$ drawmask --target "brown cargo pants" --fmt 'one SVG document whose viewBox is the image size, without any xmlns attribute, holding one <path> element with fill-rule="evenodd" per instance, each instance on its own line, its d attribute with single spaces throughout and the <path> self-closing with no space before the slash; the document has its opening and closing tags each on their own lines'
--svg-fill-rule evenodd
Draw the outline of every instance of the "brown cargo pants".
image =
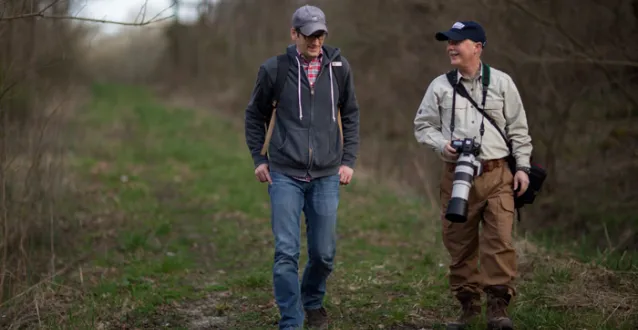
<svg viewBox="0 0 638 330">
<path fill-rule="evenodd" d="M 513 176 L 505 160 L 484 161 L 484 173 L 474 179 L 473 187 L 470 191 L 468 201 L 468 220 L 464 223 L 453 223 L 445 219 L 445 212 L 451 195 L 455 164 L 445 163 L 442 174 L 440 194 L 443 243 L 450 254 L 449 279 L 450 288 L 455 295 L 462 291 L 480 293 L 485 287 L 493 285 L 503 285 L 508 287 L 511 294 L 515 296 L 515 287 L 513 283 L 516 276 L 517 266 L 515 250 L 512 243 L 512 228 L 514 219 Z M 479 236 L 479 223 L 482 227 L 482 232 Z"/>
</svg>

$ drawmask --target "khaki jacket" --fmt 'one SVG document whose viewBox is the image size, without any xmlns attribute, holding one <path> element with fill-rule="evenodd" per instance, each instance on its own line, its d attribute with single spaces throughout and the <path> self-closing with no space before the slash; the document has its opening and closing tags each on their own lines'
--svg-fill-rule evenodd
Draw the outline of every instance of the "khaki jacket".
<svg viewBox="0 0 638 330">
<path fill-rule="evenodd" d="M 490 67 L 491 79 L 486 100 L 485 111 L 499 126 L 511 142 L 513 153 L 517 163 L 517 167 L 529 167 L 532 149 L 531 138 L 528 132 L 528 127 L 526 115 L 518 89 L 510 76 L 502 71 Z M 442 74 L 433 80 L 428 87 L 422 100 L 414 120 L 414 132 L 417 142 L 430 146 L 444 161 L 455 162 L 443 156 L 443 150 L 450 138 L 450 125 L 453 89 L 447 79 L 446 75 Z M 457 93 L 455 104 L 455 120 L 454 139 L 470 138 L 475 137 L 481 144 L 481 151 L 477 158 L 481 160 L 499 159 L 506 157 L 509 153 L 507 146 L 500 134 L 488 120 L 484 120 L 485 133 L 481 142 L 480 137 L 481 114 L 468 100 Z M 476 78 L 470 79 L 458 75 L 459 79 L 476 103 L 480 106 L 482 101 L 482 70 Z"/>
</svg>

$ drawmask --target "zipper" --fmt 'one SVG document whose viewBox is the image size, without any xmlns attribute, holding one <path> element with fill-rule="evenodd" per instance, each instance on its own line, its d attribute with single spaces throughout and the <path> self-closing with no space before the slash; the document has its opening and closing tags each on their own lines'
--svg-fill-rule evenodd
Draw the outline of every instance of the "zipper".
<svg viewBox="0 0 638 330">
<path fill-rule="evenodd" d="M 308 138 L 309 150 L 309 161 L 307 170 L 310 171 L 312 167 L 312 159 L 313 161 L 312 155 L 313 151 L 312 146 L 312 122 L 314 111 L 314 98 L 315 92 L 314 85 L 316 85 L 320 77 L 324 71 L 325 66 L 331 66 L 331 61 L 329 60 L 327 64 L 320 67 L 321 68 L 315 80 L 315 84 L 310 86 L 310 92 L 311 96 L 310 98 L 311 104 L 310 113 L 309 134 Z"/>
<path fill-rule="evenodd" d="M 310 120 L 308 133 L 309 133 L 308 137 L 309 153 L 309 160 L 307 169 L 309 172 L 312 166 L 312 155 L 313 151 L 312 146 L 312 125 L 314 101 L 314 86 L 311 86 L 311 95 L 310 99 L 311 103 L 310 114 Z M 318 76 L 315 80 L 315 84 L 318 79 Z"/>
</svg>

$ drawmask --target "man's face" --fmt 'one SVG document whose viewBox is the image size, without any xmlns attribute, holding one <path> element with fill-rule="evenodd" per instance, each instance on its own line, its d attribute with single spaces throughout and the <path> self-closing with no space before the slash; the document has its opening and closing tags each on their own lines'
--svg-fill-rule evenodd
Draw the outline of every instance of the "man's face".
<svg viewBox="0 0 638 330">
<path fill-rule="evenodd" d="M 451 65 L 456 66 L 464 66 L 470 64 L 475 57 L 480 53 L 481 48 L 481 44 L 468 39 L 461 41 L 448 40 L 447 51 L 449 58 L 450 56 Z"/>
<path fill-rule="evenodd" d="M 323 45 L 326 35 L 324 31 L 318 31 L 314 33 L 310 36 L 305 36 L 300 33 L 294 29 L 291 29 L 291 37 L 293 41 L 295 41 L 297 47 L 301 53 L 307 58 L 316 58 L 320 54 L 322 45 Z"/>
</svg>

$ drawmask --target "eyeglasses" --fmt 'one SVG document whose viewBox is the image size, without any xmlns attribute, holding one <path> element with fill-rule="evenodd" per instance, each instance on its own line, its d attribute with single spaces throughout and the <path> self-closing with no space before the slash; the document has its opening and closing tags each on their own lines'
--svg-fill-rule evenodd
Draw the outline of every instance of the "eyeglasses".
<svg viewBox="0 0 638 330">
<path fill-rule="evenodd" d="M 297 29 L 297 33 L 302 36 L 303 36 L 305 40 L 309 41 L 313 41 L 316 39 L 323 41 L 325 38 L 327 34 L 328 33 L 322 32 L 316 33 L 309 36 L 307 36 L 303 34 L 298 30 Z"/>
</svg>

